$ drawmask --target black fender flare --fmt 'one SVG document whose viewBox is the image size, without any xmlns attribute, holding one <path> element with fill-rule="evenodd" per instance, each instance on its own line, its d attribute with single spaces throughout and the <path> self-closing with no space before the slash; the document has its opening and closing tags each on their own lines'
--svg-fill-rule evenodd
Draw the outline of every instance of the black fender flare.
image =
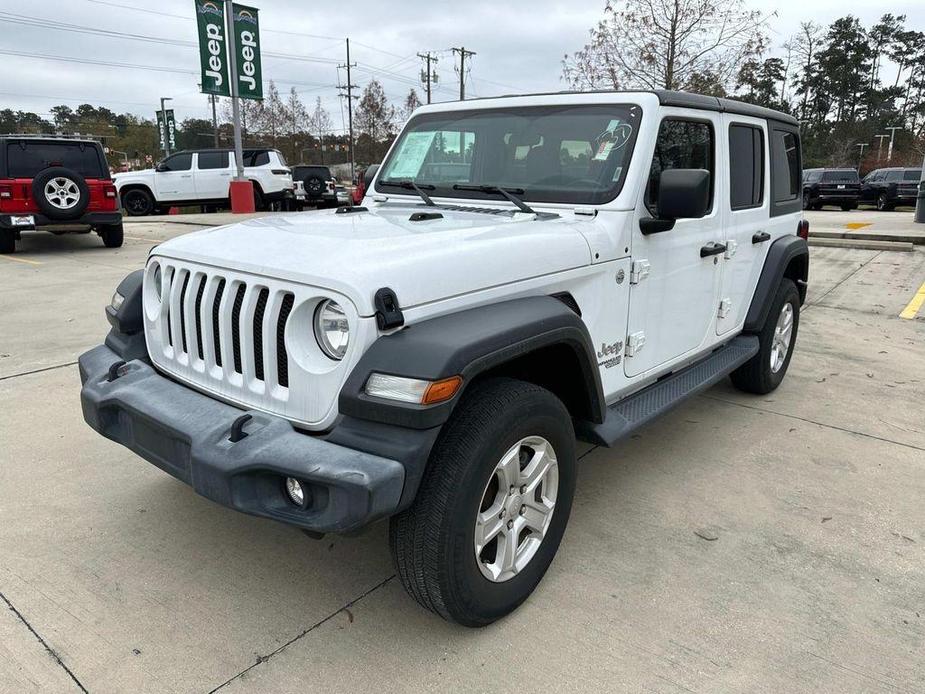
<svg viewBox="0 0 925 694">
<path fill-rule="evenodd" d="M 126 361 L 137 359 L 148 359 L 148 354 L 143 330 L 144 324 L 143 320 L 142 295 L 144 270 L 140 269 L 127 275 L 117 287 L 116 292 L 123 297 L 121 305 L 116 309 L 112 304 L 105 306 L 105 315 L 112 328 L 104 341 L 106 345 Z"/>
<path fill-rule="evenodd" d="M 574 353 L 583 381 L 584 408 L 590 421 L 603 422 L 605 407 L 599 369 L 589 333 L 581 317 L 560 300 L 550 296 L 533 296 L 472 308 L 415 323 L 397 332 L 379 337 L 364 354 L 347 379 L 339 395 L 339 412 L 347 417 L 416 429 L 426 429 L 440 426 L 445 423 L 468 385 L 479 375 L 532 352 L 551 346 L 562 346 Z M 365 394 L 365 383 L 373 372 L 434 381 L 458 375 L 463 377 L 463 388 L 450 400 L 430 407 L 383 400 Z"/>
<path fill-rule="evenodd" d="M 777 239 L 770 246 L 745 320 L 744 331 L 750 333 L 759 332 L 765 324 L 775 295 L 782 278 L 788 277 L 796 282 L 799 293 L 801 306 L 805 301 L 808 277 L 809 255 L 807 243 L 803 238 L 788 235 Z"/>
</svg>

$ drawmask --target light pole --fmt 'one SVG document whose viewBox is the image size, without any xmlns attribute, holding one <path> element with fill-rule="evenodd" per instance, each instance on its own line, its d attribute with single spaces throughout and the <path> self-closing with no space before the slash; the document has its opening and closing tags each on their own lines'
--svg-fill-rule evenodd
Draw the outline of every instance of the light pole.
<svg viewBox="0 0 925 694">
<path fill-rule="evenodd" d="M 860 143 L 855 145 L 860 148 L 860 152 L 858 162 L 858 169 L 860 170 L 863 159 L 863 153 L 865 148 L 870 146 L 868 143 Z"/>
<path fill-rule="evenodd" d="M 879 141 L 878 146 L 878 165 L 882 159 L 882 150 L 883 140 L 889 138 L 889 135 L 883 134 L 879 134 L 874 136 Z"/>
<path fill-rule="evenodd" d="M 896 130 L 903 130 L 902 126 L 894 126 L 885 128 L 891 132 L 889 144 L 888 149 L 888 164 L 890 164 L 892 156 L 895 134 Z"/>
</svg>

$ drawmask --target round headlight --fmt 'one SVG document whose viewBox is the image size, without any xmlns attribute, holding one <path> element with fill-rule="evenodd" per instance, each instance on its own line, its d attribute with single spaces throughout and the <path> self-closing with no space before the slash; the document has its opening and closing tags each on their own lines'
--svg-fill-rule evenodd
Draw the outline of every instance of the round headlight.
<svg viewBox="0 0 925 694">
<path fill-rule="evenodd" d="M 162 277 L 161 268 L 159 264 L 155 266 L 153 274 L 153 279 L 154 287 L 156 298 L 160 301 L 162 294 Z"/>
<path fill-rule="evenodd" d="M 348 347 L 349 335 L 349 325 L 343 308 L 332 300 L 325 300 L 318 305 L 314 315 L 314 333 L 319 346 L 326 355 L 335 360 L 341 360 L 344 356 Z"/>
</svg>

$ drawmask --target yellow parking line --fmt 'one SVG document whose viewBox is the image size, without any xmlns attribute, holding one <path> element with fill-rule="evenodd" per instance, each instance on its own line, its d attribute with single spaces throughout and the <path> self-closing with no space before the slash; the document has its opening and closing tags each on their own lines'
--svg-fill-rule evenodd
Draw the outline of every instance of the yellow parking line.
<svg viewBox="0 0 925 694">
<path fill-rule="evenodd" d="M 40 262 L 23 258 L 14 257 L 10 255 L 0 255 L 0 259 L 6 260 L 28 264 L 35 265 L 41 265 L 42 263 Z"/>
<path fill-rule="evenodd" d="M 925 302 L 925 283 L 923 283 L 904 310 L 900 314 L 900 318 L 913 320 Z"/>
</svg>

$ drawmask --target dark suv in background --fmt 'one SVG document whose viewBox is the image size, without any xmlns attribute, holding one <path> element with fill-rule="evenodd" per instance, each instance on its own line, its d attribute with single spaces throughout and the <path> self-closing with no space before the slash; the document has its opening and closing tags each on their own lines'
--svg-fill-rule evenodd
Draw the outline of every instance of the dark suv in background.
<svg viewBox="0 0 925 694">
<path fill-rule="evenodd" d="M 858 172 L 854 169 L 838 168 L 819 168 L 803 170 L 803 209 L 812 209 L 819 210 L 825 205 L 839 206 L 846 211 L 858 208 L 860 192 L 860 183 Z"/>
<path fill-rule="evenodd" d="M 878 210 L 886 211 L 894 209 L 898 205 L 916 205 L 917 190 L 922 174 L 922 170 L 918 168 L 902 168 L 897 167 L 872 170 L 864 179 L 861 189 L 861 203 L 875 204 Z"/>
<path fill-rule="evenodd" d="M 0 253 L 13 253 L 22 231 L 43 230 L 57 234 L 96 231 L 108 248 L 120 247 L 123 242 L 122 216 L 116 191 L 102 146 L 97 141 L 45 135 L 1 135 L 0 140 Z"/>
</svg>

